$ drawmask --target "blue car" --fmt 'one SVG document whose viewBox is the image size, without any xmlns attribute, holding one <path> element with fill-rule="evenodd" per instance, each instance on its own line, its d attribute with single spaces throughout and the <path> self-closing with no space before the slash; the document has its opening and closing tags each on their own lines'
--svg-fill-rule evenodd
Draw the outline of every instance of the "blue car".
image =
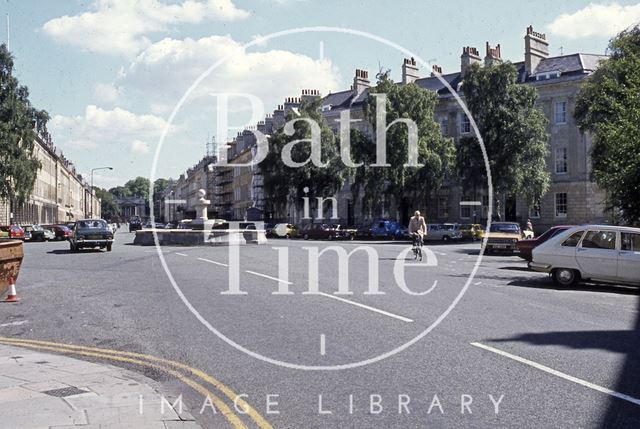
<svg viewBox="0 0 640 429">
<path fill-rule="evenodd" d="M 381 219 L 376 221 L 371 225 L 370 234 L 372 238 L 386 238 L 392 240 L 402 238 L 403 230 L 402 232 L 403 227 L 399 222 L 394 220 L 389 220 Z"/>
</svg>

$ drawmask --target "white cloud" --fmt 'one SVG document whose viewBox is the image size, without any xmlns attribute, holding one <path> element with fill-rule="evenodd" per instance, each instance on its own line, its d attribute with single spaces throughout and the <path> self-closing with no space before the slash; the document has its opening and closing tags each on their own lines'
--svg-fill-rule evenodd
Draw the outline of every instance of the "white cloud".
<svg viewBox="0 0 640 429">
<path fill-rule="evenodd" d="M 127 0 L 96 0 L 93 6 L 94 11 L 71 16 L 67 15 L 47 21 L 42 28 L 45 33 L 56 41 L 93 52 L 133 56 L 152 43 L 145 35 L 151 33 L 165 32 L 171 30 L 171 25 L 187 23 L 194 24 L 209 20 L 232 21 L 246 18 L 249 14 L 247 11 L 237 8 L 231 0 L 185 0 L 172 4 L 167 4 L 159 0 L 138 0 L 134 2 Z"/>
<path fill-rule="evenodd" d="M 287 96 L 299 95 L 301 89 L 317 89 L 324 93 L 341 87 L 338 70 L 328 59 L 318 60 L 304 55 L 282 50 L 271 50 L 264 52 L 251 52 L 243 49 L 242 44 L 227 36 L 211 36 L 196 40 L 192 39 L 177 40 L 168 38 L 153 44 L 139 54 L 129 67 L 116 80 L 116 85 L 126 87 L 127 93 L 138 99 L 146 99 L 156 113 L 169 111 L 198 77 L 211 66 L 225 57 L 230 57 L 201 82 L 191 97 L 203 99 L 211 105 L 216 103 L 210 93 L 246 93 L 255 95 L 263 101 L 267 110 L 271 110 Z"/>
<path fill-rule="evenodd" d="M 609 38 L 632 25 L 640 22 L 640 4 L 623 6 L 615 2 L 610 4 L 602 4 L 592 3 L 580 10 L 571 14 L 563 14 L 555 18 L 554 21 L 547 25 L 548 30 L 555 35 L 567 37 L 573 39 L 588 37 L 600 37 Z"/>
<path fill-rule="evenodd" d="M 94 88 L 94 94 L 96 98 L 100 101 L 113 104 L 119 100 L 121 95 L 121 88 L 116 88 L 113 84 L 97 83 Z"/>
<path fill-rule="evenodd" d="M 76 116 L 65 116 L 57 115 L 53 117 L 49 123 L 49 128 L 57 144 L 63 148 L 88 149 L 99 149 L 109 151 L 119 151 L 118 146 L 130 146 L 131 150 L 141 154 L 141 145 L 147 145 L 142 141 L 157 141 L 167 123 L 162 118 L 152 115 L 137 115 L 131 112 L 118 108 L 111 110 L 105 110 L 93 105 L 88 105 L 85 110 L 84 115 Z"/>
<path fill-rule="evenodd" d="M 150 152 L 150 148 L 149 144 L 139 140 L 134 140 L 131 144 L 131 152 L 137 154 L 147 154 Z"/>
</svg>

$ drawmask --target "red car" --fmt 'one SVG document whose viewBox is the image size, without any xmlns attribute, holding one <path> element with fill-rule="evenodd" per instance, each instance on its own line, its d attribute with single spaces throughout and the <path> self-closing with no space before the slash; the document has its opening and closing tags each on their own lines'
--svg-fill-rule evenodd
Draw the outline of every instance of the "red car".
<svg viewBox="0 0 640 429">
<path fill-rule="evenodd" d="M 55 240 L 66 240 L 70 238 L 72 234 L 72 231 L 65 225 L 44 225 L 44 228 L 51 230 L 55 235 Z"/>
<path fill-rule="evenodd" d="M 516 243 L 516 249 L 519 251 L 518 256 L 530 262 L 532 261 L 532 250 L 546 241 L 558 234 L 573 227 L 565 224 L 552 227 L 541 235 L 537 237 L 532 239 L 528 239 L 520 240 Z"/>
<path fill-rule="evenodd" d="M 24 240 L 25 238 L 25 232 L 20 226 L 16 225 L 3 225 L 5 226 L 0 226 L 0 230 L 8 233 L 10 239 L 19 239 Z"/>
</svg>

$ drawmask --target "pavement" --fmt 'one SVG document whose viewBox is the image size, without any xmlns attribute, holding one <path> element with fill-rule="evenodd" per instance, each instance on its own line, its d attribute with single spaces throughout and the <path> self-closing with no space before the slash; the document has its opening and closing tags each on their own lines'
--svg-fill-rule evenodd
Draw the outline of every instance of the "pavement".
<svg viewBox="0 0 640 429">
<path fill-rule="evenodd" d="M 200 427 L 186 410 L 179 410 L 175 398 L 164 396 L 158 383 L 137 373 L 109 365 L 88 362 L 61 355 L 46 353 L 0 344 L 0 426 L 5 429 L 65 429 L 69 428 L 102 429 L 114 428 L 151 429 L 195 429 Z"/>
<path fill-rule="evenodd" d="M 65 355 L 98 364 L 106 363 L 146 376 L 158 384 L 160 392 L 182 397 L 196 422 L 205 428 L 484 428 L 536 428 L 540 427 L 637 428 L 640 417 L 640 289 L 613 285 L 582 284 L 569 288 L 554 287 L 548 276 L 527 270 L 525 261 L 511 255 L 484 256 L 474 278 L 454 308 L 426 336 L 395 354 L 362 366 L 330 370 L 307 370 L 277 365 L 274 360 L 296 365 L 341 365 L 375 358 L 412 340 L 441 316 L 459 295 L 478 260 L 479 243 L 426 243 L 437 259 L 437 266 L 410 266 L 405 269 L 406 286 L 425 295 L 412 295 L 398 288 L 393 273 L 397 255 L 410 247 L 408 243 L 271 240 L 268 245 L 240 247 L 240 287 L 247 295 L 222 294 L 228 287 L 230 256 L 228 247 L 162 247 L 162 256 L 172 275 L 170 280 L 155 248 L 131 245 L 133 234 L 119 231 L 112 252 L 90 251 L 70 254 L 66 242 L 26 243 L 24 265 L 16 286 L 21 303 L 0 306 L 0 344 Z M 354 253 L 349 261 L 350 295 L 338 295 L 340 258 L 327 248 L 339 245 L 348 252 L 365 244 L 376 252 L 381 295 L 366 294 L 369 282 L 367 253 Z M 319 266 L 320 295 L 303 294 L 309 287 L 309 248 L 324 251 Z M 199 412 L 208 391 L 219 400 L 221 413 Z M 254 411 L 246 415 L 234 408 L 234 398 L 241 396 Z M 279 257 L 288 252 L 289 270 L 279 270 Z M 285 285 L 293 294 L 272 295 Z M 180 374 L 148 365 L 155 362 Z"/>
</svg>

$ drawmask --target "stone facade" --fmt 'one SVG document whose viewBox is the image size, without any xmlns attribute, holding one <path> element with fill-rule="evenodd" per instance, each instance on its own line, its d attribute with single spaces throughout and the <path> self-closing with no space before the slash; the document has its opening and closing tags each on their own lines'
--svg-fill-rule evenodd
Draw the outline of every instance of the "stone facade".
<svg viewBox="0 0 640 429">
<path fill-rule="evenodd" d="M 539 203 L 530 207 L 520 196 L 512 196 L 500 202 L 501 209 L 500 218 L 524 223 L 530 217 L 536 230 L 541 231 L 552 225 L 592 222 L 605 223 L 610 220 L 605 211 L 605 194 L 590 180 L 591 170 L 589 155 L 592 144 L 591 137 L 580 132 L 573 117 L 575 102 L 581 82 L 593 72 L 604 56 L 579 53 L 554 57 L 549 57 L 549 45 L 545 34 L 539 33 L 528 27 L 524 36 L 525 60 L 513 63 L 517 70 L 519 83 L 533 86 L 538 91 L 538 106 L 548 119 L 549 153 L 547 167 L 551 174 L 551 187 Z M 466 69 L 474 63 L 489 66 L 503 61 L 499 44 L 494 47 L 486 42 L 484 61 L 478 48 L 465 46 L 460 57 L 460 71 L 445 73 L 437 66 L 424 78 L 419 77 L 419 69 L 414 59 L 404 59 L 402 66 L 402 78 L 398 85 L 413 84 L 437 93 L 439 99 L 434 119 L 439 122 L 443 134 L 454 139 L 457 145 L 461 137 L 472 134 L 470 123 L 443 80 L 464 99 L 464 95 L 460 90 Z M 450 178 L 425 201 L 416 201 L 416 208 L 422 210 L 431 222 L 483 223 L 487 222 L 489 202 L 487 188 L 471 190 L 462 189 L 455 178 Z M 264 197 L 256 198 L 256 193 L 261 190 L 261 180 L 250 183 L 251 172 L 234 170 L 228 167 L 215 167 L 217 182 L 213 202 L 226 217 L 243 218 L 243 211 L 259 202 Z M 370 135 L 375 133 L 363 119 L 363 103 L 368 95 L 370 84 L 367 70 L 357 69 L 350 89 L 322 96 L 321 110 L 331 128 L 338 134 L 338 120 L 344 110 L 350 110 L 351 119 L 362 120 L 351 125 Z M 337 196 L 340 223 L 353 224 L 380 217 L 405 220 L 407 213 L 403 213 L 392 195 L 386 196 L 384 202 L 366 214 L 351 193 L 351 185 L 348 181 Z M 296 111 L 304 97 L 320 97 L 319 91 L 303 90 L 300 97 L 290 97 L 256 126 L 261 131 L 268 135 L 284 125 L 287 112 Z M 229 143 L 228 162 L 245 162 L 251 157 L 248 149 L 256 143 L 248 129 Z M 266 208 L 266 220 L 273 221 L 299 222 L 301 215 L 292 203 L 284 213 L 272 213 Z M 478 206 L 460 205 L 465 201 L 480 202 Z"/>
<path fill-rule="evenodd" d="M 93 212 L 94 217 L 101 217 L 101 203 L 84 178 L 76 172 L 75 166 L 53 145 L 51 137 L 48 135 L 38 136 L 34 148 L 34 154 L 41 163 L 41 167 L 38 171 L 32 194 L 24 204 L 17 205 L 5 200 L 0 200 L 0 224 L 16 223 L 21 224 L 45 224 L 66 222 L 87 217 Z"/>
</svg>

